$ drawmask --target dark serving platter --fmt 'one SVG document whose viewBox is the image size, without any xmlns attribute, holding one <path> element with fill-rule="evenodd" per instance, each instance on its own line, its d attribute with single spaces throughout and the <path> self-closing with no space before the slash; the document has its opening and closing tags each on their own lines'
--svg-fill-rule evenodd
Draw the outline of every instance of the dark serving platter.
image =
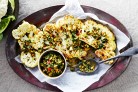
<svg viewBox="0 0 138 92">
<path fill-rule="evenodd" d="M 27 70 L 25 68 L 22 64 L 17 63 L 14 58 L 20 53 L 19 47 L 16 41 L 12 36 L 12 32 L 11 34 L 12 29 L 8 29 L 9 34 L 7 39 L 6 46 L 6 50 L 5 48 L 6 54 L 6 56 L 9 64 L 16 74 L 28 82 L 41 88 L 43 88 L 47 90 L 56 91 L 61 91 L 61 90 L 45 82 L 46 83 L 42 83 L 38 80 Z M 120 76 L 125 70 L 129 64 L 131 57 L 127 57 L 123 58 L 119 58 L 115 64 L 100 78 L 100 80 L 90 85 L 85 91 L 92 90 L 103 86 L 111 82 Z M 95 8 L 88 6 L 82 6 L 82 7 L 85 12 L 92 13 L 96 14 L 99 18 L 108 22 L 114 25 L 127 36 L 131 39 L 130 43 L 124 48 L 120 51 L 123 51 L 131 47 L 132 45 L 132 40 L 130 35 L 126 28 L 115 18 L 109 14 L 105 12 Z M 42 24 L 46 22 L 50 19 L 53 14 L 61 8 L 64 6 L 62 5 L 56 5 L 58 6 L 54 6 L 47 8 L 43 9 L 30 15 L 24 19 L 22 20 L 28 21 L 28 22 L 33 24 L 39 27 Z M 17 28 L 22 22 L 22 21 L 18 23 L 14 28 Z"/>
</svg>

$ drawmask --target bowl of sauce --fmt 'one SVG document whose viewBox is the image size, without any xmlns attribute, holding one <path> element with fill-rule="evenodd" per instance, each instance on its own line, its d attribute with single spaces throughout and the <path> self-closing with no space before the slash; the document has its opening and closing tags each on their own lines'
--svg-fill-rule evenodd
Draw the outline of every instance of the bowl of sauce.
<svg viewBox="0 0 138 92">
<path fill-rule="evenodd" d="M 64 74 L 67 67 L 67 63 L 65 58 L 63 54 L 60 52 L 56 50 L 47 50 L 45 51 L 41 54 L 38 65 L 38 67 L 40 71 L 42 74 L 43 75 L 48 78 L 51 79 L 55 79 L 60 77 Z"/>
</svg>

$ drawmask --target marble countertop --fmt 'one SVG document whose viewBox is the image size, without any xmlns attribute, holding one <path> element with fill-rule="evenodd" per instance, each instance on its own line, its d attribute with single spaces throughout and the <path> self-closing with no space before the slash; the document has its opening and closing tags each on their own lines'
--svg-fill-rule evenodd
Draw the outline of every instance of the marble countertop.
<svg viewBox="0 0 138 92">
<path fill-rule="evenodd" d="M 137 40 L 138 34 L 138 17 L 137 19 L 138 11 L 138 0 L 79 0 L 80 4 L 82 5 L 91 6 L 97 8 L 106 12 L 110 14 L 119 20 L 127 29 L 132 37 L 133 43 L 134 46 L 138 46 L 138 38 Z M 4 38 L 0 43 L 0 92 L 50 92 L 50 91 L 42 89 L 30 84 L 27 82 L 23 80 L 17 75 L 14 72 L 9 65 L 6 58 L 5 53 L 5 48 L 6 36 L 4 36 Z M 92 92 L 137 92 L 138 88 L 138 64 L 137 59 L 138 61 L 138 55 L 135 56 L 134 55 L 128 67 L 122 75 L 115 80 L 109 84 L 101 88 L 96 89 L 91 91 Z M 18 21 L 19 21 L 25 17 L 37 11 L 47 7 L 58 5 L 62 5 L 64 4 L 64 0 L 19 0 L 19 14 Z"/>
</svg>

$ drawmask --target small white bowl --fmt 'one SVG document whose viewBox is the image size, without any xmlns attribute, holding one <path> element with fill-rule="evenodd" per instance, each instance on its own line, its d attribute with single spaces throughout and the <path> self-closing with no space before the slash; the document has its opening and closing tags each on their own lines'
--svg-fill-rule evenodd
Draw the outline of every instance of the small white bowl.
<svg viewBox="0 0 138 92">
<path fill-rule="evenodd" d="M 67 63 L 65 58 L 63 54 L 60 52 L 56 50 L 50 49 L 51 50 L 47 50 L 42 53 L 39 59 L 38 66 L 38 68 L 42 75 L 44 75 L 46 78 L 51 79 L 56 79 L 62 76 L 65 72 L 67 67 Z M 54 52 L 58 53 L 63 57 L 65 65 L 64 71 L 58 76 L 54 77 L 51 77 L 42 72 L 41 68 L 40 67 L 40 62 L 42 57 L 48 53 L 49 52 Z"/>
</svg>

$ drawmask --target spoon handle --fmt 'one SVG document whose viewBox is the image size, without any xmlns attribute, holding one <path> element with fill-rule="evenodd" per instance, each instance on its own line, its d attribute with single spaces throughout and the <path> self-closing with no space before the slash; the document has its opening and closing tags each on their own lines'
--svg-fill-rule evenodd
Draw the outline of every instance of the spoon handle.
<svg viewBox="0 0 138 92">
<path fill-rule="evenodd" d="M 105 62 L 116 58 L 123 57 L 130 56 L 138 54 L 138 48 L 136 47 L 132 47 L 127 50 L 116 56 L 102 61 L 98 64 L 100 64 Z"/>
</svg>

